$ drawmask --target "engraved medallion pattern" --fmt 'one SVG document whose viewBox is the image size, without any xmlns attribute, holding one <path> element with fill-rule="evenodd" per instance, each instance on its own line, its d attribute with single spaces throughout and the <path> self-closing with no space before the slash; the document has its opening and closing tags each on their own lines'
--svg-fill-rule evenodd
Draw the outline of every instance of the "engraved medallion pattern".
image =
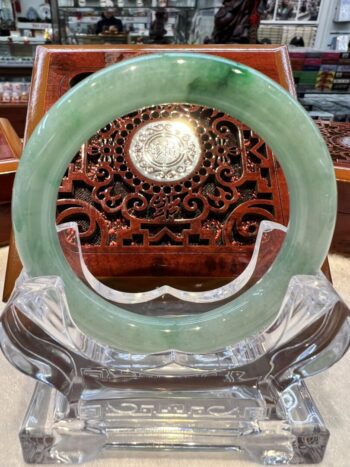
<svg viewBox="0 0 350 467">
<path fill-rule="evenodd" d="M 181 179 L 191 174 L 199 162 L 201 151 L 197 137 L 191 127 L 183 121 L 175 121 L 167 120 L 147 123 L 135 132 L 131 140 L 129 151 L 131 161 L 137 170 L 144 176 L 152 180 L 169 182 Z"/>
</svg>

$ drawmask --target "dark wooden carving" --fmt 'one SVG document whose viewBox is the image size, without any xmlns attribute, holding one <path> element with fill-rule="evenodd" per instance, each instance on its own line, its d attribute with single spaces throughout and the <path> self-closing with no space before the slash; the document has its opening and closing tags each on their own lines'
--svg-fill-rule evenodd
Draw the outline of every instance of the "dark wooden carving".
<svg viewBox="0 0 350 467">
<path fill-rule="evenodd" d="M 247 127 L 220 111 L 199 106 L 181 105 L 165 105 L 145 109 L 116 120 L 93 136 L 70 165 L 59 192 L 57 223 L 74 220 L 79 223 L 82 247 L 88 266 L 96 275 L 109 276 L 145 273 L 144 265 L 140 267 L 140 254 L 147 255 L 147 268 L 153 274 L 164 274 L 164 267 L 168 274 L 186 275 L 188 265 L 175 260 L 173 253 L 190 254 L 192 273 L 198 276 L 230 276 L 240 273 L 251 255 L 261 220 L 271 220 L 285 224 L 288 219 L 288 205 L 282 203 L 281 193 L 284 189 L 284 182 L 271 151 L 260 138 Z M 130 160 L 128 148 L 135 132 L 146 123 L 165 120 L 182 120 L 195 129 L 201 148 L 201 159 L 195 171 L 189 176 L 176 182 L 168 183 L 153 181 L 141 175 Z M 96 255 L 104 254 L 104 261 L 96 264 Z M 124 263 L 126 253 L 129 261 Z"/>
<path fill-rule="evenodd" d="M 334 235 L 332 243 L 332 250 L 344 254 L 350 255 L 350 122 L 338 122 L 317 120 L 321 132 L 324 137 L 329 149 L 335 168 L 337 180 L 338 196 L 338 209 L 337 218 Z"/>
<path fill-rule="evenodd" d="M 317 124 L 327 144 L 335 167 L 350 169 L 350 122 L 335 122 L 331 121 L 317 120 Z"/>
</svg>

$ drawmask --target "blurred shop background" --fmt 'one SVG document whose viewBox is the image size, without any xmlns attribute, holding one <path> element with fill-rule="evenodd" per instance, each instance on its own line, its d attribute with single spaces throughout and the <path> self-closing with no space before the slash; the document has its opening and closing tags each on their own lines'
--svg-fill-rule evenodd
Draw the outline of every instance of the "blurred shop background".
<svg viewBox="0 0 350 467">
<path fill-rule="evenodd" d="M 284 44 L 288 46 L 299 99 L 314 118 L 342 121 L 350 121 L 350 57 L 349 53 L 350 33 L 350 0 L 124 0 L 0 0 L 0 117 L 7 117 L 21 136 L 23 136 L 25 116 L 30 87 L 31 74 L 36 47 L 41 44 L 203 44 L 207 43 L 274 44 Z"/>
</svg>

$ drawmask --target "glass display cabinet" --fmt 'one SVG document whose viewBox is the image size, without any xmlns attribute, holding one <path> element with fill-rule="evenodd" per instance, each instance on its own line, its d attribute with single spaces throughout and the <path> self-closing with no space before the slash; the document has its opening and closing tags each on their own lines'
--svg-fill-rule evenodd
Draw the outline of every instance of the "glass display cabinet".
<svg viewBox="0 0 350 467">
<path fill-rule="evenodd" d="M 56 12 L 60 41 L 66 44 L 93 44 L 116 43 L 152 43 L 150 32 L 151 25 L 155 18 L 156 12 L 160 10 L 166 13 L 164 43 L 184 43 L 188 41 L 191 22 L 196 6 L 196 0 L 182 1 L 153 1 L 149 0 L 141 1 L 121 1 L 116 3 L 91 0 L 76 2 L 64 0 L 54 0 L 52 7 Z M 123 33 L 96 34 L 96 24 L 101 19 L 101 15 L 107 8 L 114 9 L 114 15 L 123 22 Z"/>
<path fill-rule="evenodd" d="M 0 118 L 6 118 L 10 120 L 14 128 L 20 137 L 23 137 L 29 93 L 33 63 L 36 46 L 32 44 L 26 44 L 18 42 L 9 42 L 7 36 L 0 39 Z"/>
<path fill-rule="evenodd" d="M 49 5 L 43 2 L 30 2 L 24 1 L 17 5 L 16 17 L 10 1 L 6 0 L 0 0 L 0 118 L 8 118 L 19 136 L 23 138 L 31 77 L 34 58 L 37 46 L 50 42 L 52 37 L 51 10 Z"/>
</svg>

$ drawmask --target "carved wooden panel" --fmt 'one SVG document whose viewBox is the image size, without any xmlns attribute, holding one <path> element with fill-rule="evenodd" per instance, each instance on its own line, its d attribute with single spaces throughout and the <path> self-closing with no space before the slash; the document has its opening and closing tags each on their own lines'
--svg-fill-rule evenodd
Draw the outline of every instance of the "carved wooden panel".
<svg viewBox="0 0 350 467">
<path fill-rule="evenodd" d="M 181 104 L 173 104 L 147 108 L 115 120 L 102 129 L 86 143 L 70 165 L 59 192 L 57 222 L 77 221 L 80 229 L 82 246 L 88 266 L 95 273 L 92 253 L 105 253 L 105 261 L 98 265 L 99 274 L 105 276 L 123 274 L 135 264 L 135 274 L 139 270 L 141 253 L 151 259 L 153 255 L 163 254 L 163 268 L 155 268 L 155 273 L 162 274 L 165 268 L 176 274 L 185 275 L 189 263 L 177 264 L 174 269 L 165 258 L 169 252 L 188 253 L 202 258 L 191 266 L 195 275 L 208 274 L 208 267 L 203 268 L 203 260 L 209 259 L 212 272 L 218 275 L 231 275 L 239 262 L 238 253 L 246 260 L 251 254 L 261 220 L 271 220 L 285 224 L 288 219 L 288 207 L 284 207 L 281 197 L 284 181 L 271 151 L 259 137 L 247 127 L 220 111 L 205 107 Z M 132 157 L 132 147 L 138 136 L 142 144 L 151 128 L 150 139 L 153 146 L 148 146 L 147 151 L 156 150 L 155 158 L 169 157 L 169 150 L 174 158 L 181 155 L 174 146 L 164 148 L 153 143 L 161 136 L 163 145 L 166 126 L 174 122 L 190 128 L 198 142 L 198 161 L 186 176 L 186 165 L 182 159 L 177 166 L 172 164 L 171 169 L 164 172 L 148 162 L 140 169 Z M 192 163 L 190 147 L 187 139 L 183 156 Z M 224 253 L 228 259 L 223 268 L 221 258 Z M 237 256 L 233 262 L 229 267 L 231 254 Z M 123 259 L 126 252 L 129 256 L 127 265 Z M 108 261 L 107 254 L 113 254 L 113 261 Z M 179 174 L 175 171 L 175 167 L 181 169 Z"/>
<path fill-rule="evenodd" d="M 335 122 L 331 121 L 317 120 L 316 122 L 328 146 L 333 162 L 335 166 L 350 168 L 350 122 Z"/>
<path fill-rule="evenodd" d="M 337 179 L 338 199 L 338 210 L 336 224 L 331 249 L 336 252 L 348 255 L 350 254 L 350 122 L 340 122 L 317 120 L 316 122 L 325 140 L 334 164 Z"/>
</svg>

